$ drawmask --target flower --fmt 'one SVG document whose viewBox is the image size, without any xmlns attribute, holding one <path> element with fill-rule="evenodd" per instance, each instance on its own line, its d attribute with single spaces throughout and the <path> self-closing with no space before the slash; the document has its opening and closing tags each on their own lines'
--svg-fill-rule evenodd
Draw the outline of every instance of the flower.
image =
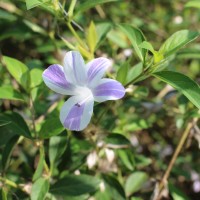
<svg viewBox="0 0 200 200">
<path fill-rule="evenodd" d="M 110 61 L 106 58 L 101 57 L 92 60 L 85 65 L 84 61 L 81 55 L 78 51 L 70 51 L 65 55 L 64 60 L 64 66 L 57 64 L 51 65 L 44 71 L 42 76 L 45 83 L 50 89 L 57 93 L 64 95 L 69 95 L 73 96 L 66 101 L 61 109 L 60 116 L 60 120 L 64 127 L 74 131 L 78 131 L 82 130 L 87 127 L 90 121 L 93 111 L 94 101 L 99 102 L 103 102 L 107 100 L 116 100 L 122 98 L 125 94 L 125 90 L 123 86 L 117 81 L 110 79 L 106 78 L 102 78 L 105 73 L 106 69 L 110 66 Z"/>
</svg>

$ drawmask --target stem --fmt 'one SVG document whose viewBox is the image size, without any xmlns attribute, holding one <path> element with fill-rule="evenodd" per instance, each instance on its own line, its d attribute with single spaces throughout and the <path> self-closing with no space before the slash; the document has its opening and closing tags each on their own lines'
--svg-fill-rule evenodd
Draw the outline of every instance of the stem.
<svg viewBox="0 0 200 200">
<path fill-rule="evenodd" d="M 172 169 L 172 167 L 173 167 L 176 160 L 184 144 L 189 134 L 191 129 L 196 122 L 197 122 L 197 118 L 196 117 L 193 121 L 188 124 L 183 134 L 175 151 L 168 166 L 166 171 L 165 172 L 161 181 L 158 188 L 159 192 L 158 190 L 158 197 L 155 199 L 158 200 L 161 198 L 161 194 L 162 190 L 164 187 L 166 183 Z"/>
<path fill-rule="evenodd" d="M 67 24 L 67 25 L 71 32 L 77 40 L 78 41 L 80 45 L 84 47 L 85 45 L 74 29 L 72 26 L 70 20 Z"/>
<path fill-rule="evenodd" d="M 32 126 L 33 124 L 33 129 L 36 139 L 37 137 L 37 135 L 35 123 L 35 112 L 34 105 L 31 93 L 30 94 L 30 103 L 29 101 L 30 105 L 31 116 Z"/>
<path fill-rule="evenodd" d="M 73 13 L 77 0 L 72 0 L 68 11 L 69 20 L 71 21 L 72 16 L 73 18 Z"/>
</svg>

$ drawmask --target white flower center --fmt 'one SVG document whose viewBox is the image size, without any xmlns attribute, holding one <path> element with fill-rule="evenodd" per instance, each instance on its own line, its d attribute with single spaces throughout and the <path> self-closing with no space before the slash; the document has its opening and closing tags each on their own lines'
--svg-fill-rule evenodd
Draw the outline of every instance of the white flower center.
<svg viewBox="0 0 200 200">
<path fill-rule="evenodd" d="M 79 96 L 81 100 L 81 102 L 77 103 L 80 105 L 93 98 L 93 94 L 91 90 L 87 87 L 82 86 L 84 87 L 78 86 L 75 91 L 75 94 Z"/>
</svg>

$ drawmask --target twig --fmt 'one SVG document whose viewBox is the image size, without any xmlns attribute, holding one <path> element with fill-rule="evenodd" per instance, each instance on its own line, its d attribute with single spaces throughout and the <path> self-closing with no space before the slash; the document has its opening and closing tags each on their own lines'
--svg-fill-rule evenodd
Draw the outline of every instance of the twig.
<svg viewBox="0 0 200 200">
<path fill-rule="evenodd" d="M 165 172 L 161 181 L 158 188 L 158 195 L 155 199 L 155 200 L 159 200 L 161 198 L 161 194 L 164 187 L 167 182 L 167 180 L 169 177 L 171 171 L 178 156 L 188 136 L 192 127 L 195 125 L 198 120 L 198 118 L 194 118 L 193 121 L 188 124 L 183 134 L 175 151 L 168 166 L 166 171 Z"/>
</svg>

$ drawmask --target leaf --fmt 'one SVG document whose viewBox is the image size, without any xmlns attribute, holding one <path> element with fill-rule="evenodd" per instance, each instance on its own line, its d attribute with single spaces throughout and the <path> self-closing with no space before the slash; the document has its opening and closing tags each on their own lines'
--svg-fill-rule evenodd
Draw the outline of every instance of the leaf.
<svg viewBox="0 0 200 200">
<path fill-rule="evenodd" d="M 96 48 L 97 50 L 99 47 L 104 41 L 106 37 L 106 36 L 111 29 L 112 27 L 113 26 L 109 23 L 105 22 L 106 23 L 101 23 L 96 26 L 97 36 L 98 36 Z"/>
<path fill-rule="evenodd" d="M 124 34 L 128 37 L 132 44 L 134 48 L 136 53 L 141 61 L 145 61 L 144 60 L 147 50 L 140 47 L 139 45 L 144 41 L 145 41 L 145 38 L 142 32 L 138 29 L 128 24 L 122 24 L 118 25 L 118 26 Z"/>
<path fill-rule="evenodd" d="M 106 186 L 106 188 L 108 188 L 110 199 L 123 200 L 125 200 L 126 199 L 124 190 L 120 183 L 119 184 L 118 180 L 113 177 L 109 175 L 102 175 L 104 180 L 105 180 Z"/>
<path fill-rule="evenodd" d="M 200 109 L 200 88 L 198 84 L 188 77 L 180 73 L 171 71 L 162 71 L 160 72 L 154 73 L 153 76 L 154 76 L 165 82 L 170 85 L 176 89 L 184 95 L 199 109 Z"/>
<path fill-rule="evenodd" d="M 50 138 L 49 147 L 49 158 L 51 167 L 52 169 L 58 159 L 60 158 L 66 149 L 67 147 L 67 137 L 59 136 L 54 136 Z"/>
<path fill-rule="evenodd" d="M 46 139 L 59 134 L 63 131 L 65 130 L 65 129 L 61 123 L 59 119 L 60 118 L 50 118 L 46 120 L 42 126 L 39 133 L 39 137 L 43 139 Z"/>
<path fill-rule="evenodd" d="M 7 124 L 11 123 L 11 121 L 1 120 L 0 121 L 0 127 L 3 126 L 7 125 Z"/>
<path fill-rule="evenodd" d="M 26 0 L 26 2 L 27 10 L 31 9 L 44 3 L 50 1 L 48 0 Z"/>
<path fill-rule="evenodd" d="M 2 164 L 3 170 L 6 170 L 8 166 L 8 162 L 10 158 L 12 151 L 14 147 L 18 141 L 19 137 L 20 136 L 16 135 L 13 137 L 7 142 L 5 147 L 3 151 L 2 158 Z"/>
<path fill-rule="evenodd" d="M 9 72 L 15 79 L 24 89 L 28 89 L 29 85 L 29 78 L 28 67 L 24 64 L 18 60 L 10 57 L 4 56 L 3 57 L 3 61 L 5 64 Z"/>
<path fill-rule="evenodd" d="M 139 168 L 145 167 L 151 164 L 152 163 L 152 159 L 144 156 L 142 155 L 138 155 L 140 154 L 136 155 L 135 154 L 135 158 L 136 166 Z"/>
<path fill-rule="evenodd" d="M 181 30 L 175 33 L 170 37 L 166 40 L 159 50 L 160 53 L 167 57 L 172 54 L 174 53 L 182 47 L 196 39 L 199 35 L 199 34 L 200 33 L 187 30 Z"/>
<path fill-rule="evenodd" d="M 88 32 L 86 38 L 87 38 L 87 42 L 91 53 L 93 54 L 97 43 L 97 33 L 95 25 L 93 21 L 92 20 L 89 26 Z"/>
<path fill-rule="evenodd" d="M 142 74 L 143 70 L 143 64 L 141 63 L 139 63 L 130 69 L 129 70 L 127 77 L 127 79 L 126 84 L 130 82 L 131 82 L 136 79 Z"/>
<path fill-rule="evenodd" d="M 14 89 L 13 87 L 8 85 L 3 85 L 5 86 L 0 87 L 0 99 L 16 100 L 24 101 L 23 97 L 18 91 L 14 90 Z"/>
<path fill-rule="evenodd" d="M 24 24 L 28 27 L 34 32 L 39 33 L 43 35 L 47 35 L 47 31 L 46 33 L 45 29 L 42 28 L 36 24 L 33 23 L 27 20 L 23 20 Z"/>
<path fill-rule="evenodd" d="M 87 10 L 100 4 L 102 4 L 112 2 L 121 1 L 119 0 L 85 0 L 82 4 L 80 0 L 80 5 L 79 5 L 77 10 L 75 14 L 75 15 L 80 12 L 83 12 Z"/>
<path fill-rule="evenodd" d="M 132 153 L 130 149 L 119 149 L 118 151 L 117 149 L 118 156 L 119 156 L 121 161 L 126 168 L 132 171 L 133 169 L 134 171 L 135 166 L 135 162 L 133 152 Z"/>
<path fill-rule="evenodd" d="M 30 87 L 33 88 L 41 84 L 42 82 L 42 76 L 43 70 L 38 68 L 35 68 L 31 70 L 30 73 L 30 81 L 31 79 Z"/>
<path fill-rule="evenodd" d="M 32 137 L 29 129 L 26 123 L 21 115 L 15 112 L 6 112 L 8 113 L 4 113 L 0 114 L 0 120 L 7 121 L 8 121 L 12 122 L 2 127 L 3 128 L 1 132 L 0 130 L 0 134 L 4 132 L 4 131 L 12 135 L 16 135 L 15 134 L 26 137 L 27 138 L 32 139 Z"/>
<path fill-rule="evenodd" d="M 95 177 L 87 175 L 81 174 L 83 175 L 68 175 L 62 179 L 58 180 L 52 187 L 51 186 L 50 193 L 57 195 L 59 195 L 78 196 L 84 194 L 95 192 L 98 188 L 100 183 L 100 180 Z"/>
<path fill-rule="evenodd" d="M 135 172 L 130 175 L 127 179 L 125 183 L 125 191 L 127 196 L 129 196 L 134 193 L 141 189 L 144 184 L 148 179 L 148 175 L 144 172 L 138 171 L 139 172 Z"/>
<path fill-rule="evenodd" d="M 147 42 L 148 41 L 144 41 L 138 46 L 140 47 L 148 50 L 153 53 L 155 52 L 155 51 L 151 43 Z"/>
<path fill-rule="evenodd" d="M 32 187 L 31 194 L 31 200 L 44 200 L 47 193 L 49 189 L 49 181 L 46 179 L 42 177 L 40 178 L 35 182 L 34 183 Z"/>
<path fill-rule="evenodd" d="M 187 2 L 184 7 L 187 8 L 192 8 L 190 7 L 200 9 L 200 4 L 199 0 L 194 0 Z"/>
<path fill-rule="evenodd" d="M 169 189 L 171 196 L 172 194 L 173 200 L 189 200 L 189 198 L 185 195 L 183 191 L 182 191 L 176 187 L 170 184 L 169 185 Z"/>
<path fill-rule="evenodd" d="M 14 15 L 10 13 L 3 10 L 0 10 L 0 19 L 2 20 L 6 20 L 10 22 L 18 20 L 16 19 L 18 18 Z"/>
<path fill-rule="evenodd" d="M 33 181 L 34 182 L 42 176 L 43 169 L 44 165 L 44 159 L 45 159 L 44 155 L 44 151 L 40 149 L 40 154 L 39 161 L 37 167 L 37 169 L 35 171 L 32 179 Z"/>
<path fill-rule="evenodd" d="M 117 80 L 123 84 L 123 86 L 126 82 L 129 69 L 129 61 L 128 61 L 124 63 L 120 68 L 117 73 L 117 75 L 116 80 Z"/>
<path fill-rule="evenodd" d="M 130 145 L 130 141 L 124 136 L 121 134 L 111 133 L 113 134 L 109 134 L 105 139 L 105 141 L 107 144 L 111 144 L 119 146 Z"/>
</svg>

